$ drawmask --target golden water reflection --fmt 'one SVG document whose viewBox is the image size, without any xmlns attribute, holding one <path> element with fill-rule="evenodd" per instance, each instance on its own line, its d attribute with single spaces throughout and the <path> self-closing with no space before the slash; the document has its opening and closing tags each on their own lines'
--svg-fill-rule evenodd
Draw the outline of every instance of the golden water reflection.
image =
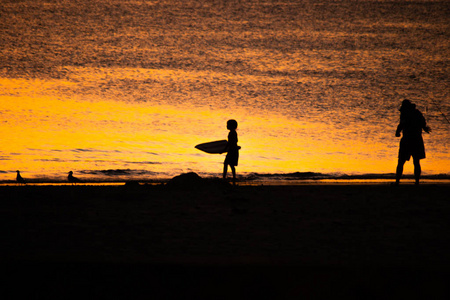
<svg viewBox="0 0 450 300">
<path fill-rule="evenodd" d="M 2 79 L 0 83 L 5 90 L 0 98 L 0 134 L 2 138 L 0 180 L 14 179 L 15 170 L 21 170 L 24 177 L 39 177 L 62 178 L 72 169 L 76 174 L 83 171 L 85 177 L 95 177 L 91 171 L 132 169 L 142 171 L 139 176 L 144 178 L 173 176 L 182 172 L 193 171 L 202 174 L 221 173 L 223 155 L 211 155 L 200 152 L 194 148 L 197 143 L 227 138 L 226 121 L 231 118 L 238 120 L 239 143 L 242 147 L 238 172 L 242 174 L 255 172 L 260 173 L 316 172 L 353 174 L 370 173 L 391 173 L 395 170 L 398 139 L 392 138 L 391 144 L 369 141 L 365 138 L 356 139 L 344 129 L 338 130 L 327 122 L 312 122 L 306 118 L 295 119 L 276 112 L 270 113 L 256 109 L 237 107 L 233 110 L 186 104 L 169 105 L 146 102 L 128 102 L 102 98 L 94 94 L 87 95 L 58 93 L 64 87 L 71 86 L 71 82 L 17 79 Z M 432 157 L 423 161 L 424 172 L 436 174 L 449 172 L 446 162 Z M 406 164 L 405 173 L 412 172 L 412 166 Z"/>
</svg>

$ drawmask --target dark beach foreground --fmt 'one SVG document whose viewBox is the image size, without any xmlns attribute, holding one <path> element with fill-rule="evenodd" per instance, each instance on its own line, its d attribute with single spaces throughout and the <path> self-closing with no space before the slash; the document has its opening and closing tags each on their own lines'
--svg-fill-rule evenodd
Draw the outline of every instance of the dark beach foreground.
<svg viewBox="0 0 450 300">
<path fill-rule="evenodd" d="M 189 297 L 218 299 L 255 298 L 291 299 L 300 297 L 325 298 L 344 296 L 355 298 L 381 298 L 387 295 L 402 298 L 450 297 L 450 289 L 447 285 L 450 273 L 450 184 L 440 184 L 391 186 L 386 184 L 259 186 L 230 186 L 214 179 L 182 185 L 145 185 L 131 184 L 120 186 L 0 186 L 1 267 L 4 278 L 0 292 L 8 298 L 26 295 L 36 299 L 74 295 L 92 298 L 110 296 L 122 298 L 139 295 L 156 299 Z"/>
</svg>

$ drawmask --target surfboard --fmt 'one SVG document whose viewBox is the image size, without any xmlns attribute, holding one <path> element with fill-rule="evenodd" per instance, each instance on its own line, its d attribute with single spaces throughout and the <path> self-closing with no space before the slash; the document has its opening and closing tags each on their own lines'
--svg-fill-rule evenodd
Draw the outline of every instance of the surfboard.
<svg viewBox="0 0 450 300">
<path fill-rule="evenodd" d="M 195 148 L 207 153 L 214 154 L 219 154 L 225 152 L 225 148 L 227 144 L 227 140 L 217 140 L 219 141 L 214 141 L 200 144 L 196 145 Z"/>
</svg>

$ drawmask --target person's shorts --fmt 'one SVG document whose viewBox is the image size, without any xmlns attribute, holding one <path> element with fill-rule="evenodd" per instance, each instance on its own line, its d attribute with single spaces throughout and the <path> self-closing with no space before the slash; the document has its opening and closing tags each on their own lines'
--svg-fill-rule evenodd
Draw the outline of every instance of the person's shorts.
<svg viewBox="0 0 450 300">
<path fill-rule="evenodd" d="M 423 139 L 421 136 L 413 139 L 403 137 L 400 142 L 400 145 L 398 158 L 401 159 L 408 161 L 410 160 L 411 156 L 416 160 L 418 159 L 422 159 L 426 157 Z"/>
<path fill-rule="evenodd" d="M 238 150 L 235 150 L 228 152 L 225 159 L 224 164 L 232 166 L 237 166 L 238 164 L 239 155 L 239 151 Z"/>
</svg>

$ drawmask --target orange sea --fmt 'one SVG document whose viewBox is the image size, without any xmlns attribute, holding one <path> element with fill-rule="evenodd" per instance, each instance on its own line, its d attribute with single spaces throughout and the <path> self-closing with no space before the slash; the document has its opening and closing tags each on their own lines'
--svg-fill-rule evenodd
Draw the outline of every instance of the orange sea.
<svg viewBox="0 0 450 300">
<path fill-rule="evenodd" d="M 358 175 L 395 173 L 399 140 L 395 135 L 401 101 L 407 97 L 421 110 L 433 132 L 424 135 L 427 158 L 421 162 L 424 175 L 450 174 L 450 100 L 449 96 L 450 8 L 447 1 L 249 1 L 104 1 L 100 0 L 62 1 L 25 0 L 21 1 L 1 1 L 0 17 L 0 181 L 13 180 L 18 169 L 25 178 L 36 180 L 64 180 L 69 171 L 86 180 L 142 179 L 169 178 L 184 172 L 195 172 L 203 176 L 220 176 L 224 155 L 203 153 L 193 147 L 197 144 L 227 138 L 226 120 L 237 119 L 240 150 L 238 176 L 303 172 Z M 412 174 L 413 167 L 411 161 L 405 165 L 405 174 Z"/>
</svg>

